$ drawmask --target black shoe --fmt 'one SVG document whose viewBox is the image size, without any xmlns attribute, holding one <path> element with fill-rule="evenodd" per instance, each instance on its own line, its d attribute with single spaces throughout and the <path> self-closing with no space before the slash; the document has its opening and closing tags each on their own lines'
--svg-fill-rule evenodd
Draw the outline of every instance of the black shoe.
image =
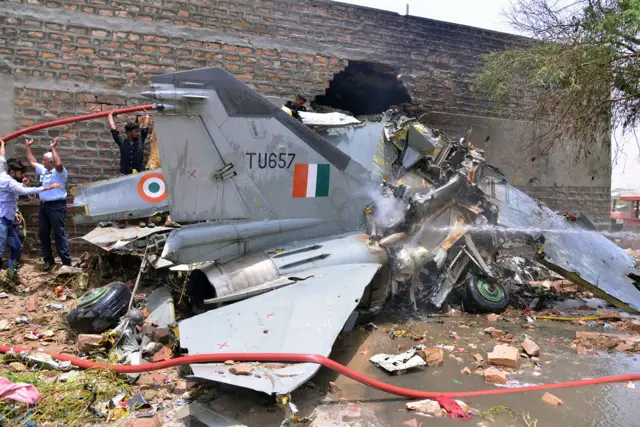
<svg viewBox="0 0 640 427">
<path fill-rule="evenodd" d="M 72 262 L 70 260 L 68 261 L 62 261 L 62 264 L 65 266 L 71 267 L 72 266 Z"/>
<path fill-rule="evenodd" d="M 46 271 L 47 271 L 51 270 L 54 266 L 54 264 L 49 262 L 45 262 L 44 267 L 43 265 L 43 270 Z"/>
</svg>

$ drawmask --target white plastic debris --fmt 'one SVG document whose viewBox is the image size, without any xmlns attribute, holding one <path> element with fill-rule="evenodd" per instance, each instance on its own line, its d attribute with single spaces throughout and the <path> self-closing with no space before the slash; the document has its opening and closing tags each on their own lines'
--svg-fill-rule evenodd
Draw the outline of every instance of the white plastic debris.
<svg viewBox="0 0 640 427">
<path fill-rule="evenodd" d="M 427 366 L 426 361 L 415 351 L 424 349 L 424 346 L 417 346 L 403 353 L 397 355 L 379 354 L 373 356 L 368 360 L 388 372 L 396 372 L 422 366 Z"/>
</svg>

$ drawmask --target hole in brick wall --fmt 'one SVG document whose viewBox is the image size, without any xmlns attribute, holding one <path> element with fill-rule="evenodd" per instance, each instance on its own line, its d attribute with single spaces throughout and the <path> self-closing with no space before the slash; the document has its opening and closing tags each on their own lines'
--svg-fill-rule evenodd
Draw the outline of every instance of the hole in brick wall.
<svg viewBox="0 0 640 427">
<path fill-rule="evenodd" d="M 355 116 L 376 114 L 384 112 L 392 106 L 398 106 L 402 104 L 411 103 L 411 99 L 405 87 L 397 77 L 398 74 L 392 67 L 382 64 L 359 61 L 350 61 L 348 66 L 334 77 L 324 95 L 318 95 L 312 103 L 313 108 L 319 112 L 326 111 L 323 106 L 350 112 Z"/>
</svg>

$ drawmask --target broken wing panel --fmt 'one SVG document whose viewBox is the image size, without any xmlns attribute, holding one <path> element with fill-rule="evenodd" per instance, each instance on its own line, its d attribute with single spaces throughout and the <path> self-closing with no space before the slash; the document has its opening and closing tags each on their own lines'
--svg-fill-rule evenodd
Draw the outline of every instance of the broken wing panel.
<svg viewBox="0 0 640 427">
<path fill-rule="evenodd" d="M 620 308 L 629 311 L 640 311 L 640 291 L 628 274 L 638 274 L 635 260 L 623 250 L 600 233 L 586 229 L 571 221 L 562 215 L 557 214 L 547 207 L 538 203 L 523 192 L 503 182 L 497 182 L 489 178 L 483 178 L 479 183 L 479 187 L 499 209 L 498 225 L 511 229 L 516 233 L 528 234 L 533 238 L 544 237 L 545 243 L 541 248 L 544 255 L 543 264 L 574 282 L 589 287 L 611 303 Z"/>
<path fill-rule="evenodd" d="M 634 281 L 627 276 L 631 274 L 638 274 L 635 260 L 622 249 L 598 232 L 588 231 L 574 225 L 572 232 L 556 232 L 552 231 L 543 233 L 546 240 L 543 248 L 545 265 L 569 279 L 575 282 L 594 286 L 616 300 L 612 300 L 604 295 L 600 295 L 616 306 L 627 311 L 640 312 L 640 290 L 634 285 Z M 578 277 L 572 277 L 572 273 L 577 273 Z M 621 301 L 624 305 L 617 303 Z"/>
<path fill-rule="evenodd" d="M 82 237 L 82 239 L 107 251 L 130 251 L 146 247 L 146 239 L 139 242 L 138 241 L 153 234 L 165 232 L 173 229 L 165 227 L 143 228 L 137 226 L 133 226 L 122 229 L 114 227 L 99 227 L 94 229 L 90 232 Z"/>
<path fill-rule="evenodd" d="M 180 324 L 180 345 L 192 354 L 240 352 L 281 353 L 300 353 L 329 355 L 334 341 L 350 315 L 356 308 L 366 288 L 380 267 L 380 263 L 340 265 L 307 270 L 296 276 L 313 276 L 300 283 L 276 290 L 184 320 Z M 253 389 L 267 393 L 285 394 L 293 390 L 311 378 L 320 367 L 315 364 L 255 364 L 253 374 L 260 375 L 239 376 L 229 373 L 229 366 L 222 364 L 192 365 L 194 376 Z"/>
<path fill-rule="evenodd" d="M 85 207 L 85 215 L 76 217 L 76 223 L 86 223 L 148 217 L 158 212 L 168 211 L 167 195 L 161 168 L 143 173 L 134 174 L 112 179 L 78 186 L 73 189 L 74 195 L 74 207 Z"/>
</svg>

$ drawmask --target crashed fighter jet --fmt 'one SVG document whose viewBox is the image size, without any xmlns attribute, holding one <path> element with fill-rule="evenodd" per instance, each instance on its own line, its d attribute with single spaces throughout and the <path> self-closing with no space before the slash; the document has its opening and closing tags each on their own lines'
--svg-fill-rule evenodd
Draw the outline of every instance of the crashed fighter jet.
<svg viewBox="0 0 640 427">
<path fill-rule="evenodd" d="M 211 68 L 154 77 L 151 89 L 142 95 L 166 106 L 154 117 L 163 170 L 131 177 L 131 196 L 166 204 L 174 220 L 192 224 L 171 232 L 161 231 L 151 237 L 166 262 L 191 265 L 189 296 L 200 314 L 180 322 L 180 345 L 190 354 L 240 352 L 329 354 L 336 335 L 359 318 L 378 312 L 390 295 L 406 291 L 414 302 L 424 294 L 434 306 L 440 307 L 455 288 L 462 290 L 464 308 L 479 312 L 498 312 L 507 308 L 508 296 L 491 261 L 496 249 L 518 242 L 535 246 L 547 266 L 607 294 L 612 302 L 631 311 L 640 310 L 640 298 L 634 261 L 603 236 L 540 205 L 507 183 L 498 170 L 484 164 L 484 154 L 464 140 L 457 143 L 401 114 L 388 112 L 380 122 L 311 130 L 222 69 Z M 319 366 L 312 364 L 281 365 L 255 364 L 252 375 L 236 376 L 224 364 L 192 365 L 195 376 L 278 394 L 293 390 L 314 375 Z M 91 184 L 82 190 L 87 194 L 100 194 Z M 102 220 L 117 219 L 104 214 Z M 574 245 L 575 254 L 565 249 Z"/>
</svg>

